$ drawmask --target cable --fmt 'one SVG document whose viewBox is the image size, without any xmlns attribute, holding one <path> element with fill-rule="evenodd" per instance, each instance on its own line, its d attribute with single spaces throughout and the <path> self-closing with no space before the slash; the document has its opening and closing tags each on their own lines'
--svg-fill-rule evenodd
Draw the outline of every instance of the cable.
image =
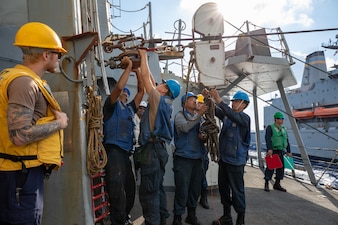
<svg viewBox="0 0 338 225">
<path fill-rule="evenodd" d="M 307 33 L 312 32 L 321 32 L 330 31 L 334 31 L 338 30 L 338 28 L 327 28 L 323 29 L 306 30 L 298 31 L 280 32 L 276 32 L 261 34 L 248 34 L 244 33 L 239 36 L 240 35 L 235 35 L 223 36 L 221 37 L 222 39 L 231 38 L 248 37 L 252 37 L 265 35 L 267 36 L 271 35 L 290 34 Z M 199 37 L 201 38 L 190 38 L 172 39 L 164 39 L 161 41 L 168 41 L 166 42 L 173 41 L 190 41 L 199 40 L 203 40 L 203 37 Z"/>
<path fill-rule="evenodd" d="M 133 33 L 143 28 L 144 26 L 143 25 L 138 28 L 134 30 L 127 31 L 123 31 L 115 26 L 111 23 L 111 26 L 117 30 L 122 33 L 129 33 L 127 34 Z M 145 23 L 147 24 L 150 22 Z"/>
<path fill-rule="evenodd" d="M 112 7 L 122 12 L 132 13 L 141 11 L 145 9 L 148 5 L 147 3 L 143 8 L 136 10 L 124 10 L 114 5 L 111 5 Z"/>
<path fill-rule="evenodd" d="M 328 137 L 329 138 L 334 140 L 338 142 L 338 139 L 337 139 L 314 127 L 300 119 L 295 118 L 294 116 L 287 113 L 286 111 L 279 108 L 273 105 L 267 101 L 258 96 L 254 96 L 253 92 L 250 91 L 238 85 L 233 83 L 229 80 L 226 81 L 236 86 L 246 92 L 252 95 L 253 97 L 258 99 L 271 106 L 287 115 L 293 118 L 297 121 L 299 121 L 303 123 L 305 125 L 322 134 Z"/>
<path fill-rule="evenodd" d="M 133 13 L 142 11 L 142 10 L 146 9 L 149 5 L 147 4 L 142 8 L 141 9 L 133 10 L 124 10 L 117 6 L 112 4 L 109 2 L 111 8 L 113 8 L 121 12 Z M 149 23 L 149 15 L 148 18 L 145 24 L 142 25 L 138 28 L 137 29 L 128 31 L 124 31 L 120 29 L 113 25 L 113 24 L 110 20 L 109 22 L 111 26 L 117 30 L 122 33 L 132 33 L 138 31 L 144 27 L 144 25 L 150 24 Z"/>
<path fill-rule="evenodd" d="M 61 57 L 59 64 L 59 68 L 62 75 L 68 80 L 75 83 L 81 83 L 85 80 L 83 79 L 81 79 L 77 80 L 73 79 L 69 76 L 67 74 L 64 70 L 62 66 L 65 59 L 66 60 L 70 63 L 71 61 L 75 62 L 75 59 L 72 57 L 68 55 L 65 55 Z"/>
</svg>

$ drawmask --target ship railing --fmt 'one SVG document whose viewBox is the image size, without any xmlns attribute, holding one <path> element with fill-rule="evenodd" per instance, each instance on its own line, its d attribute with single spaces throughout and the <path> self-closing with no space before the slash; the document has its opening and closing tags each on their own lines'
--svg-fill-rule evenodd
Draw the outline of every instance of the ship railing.
<svg viewBox="0 0 338 225">
<path fill-rule="evenodd" d="M 334 155 L 331 159 L 327 160 L 323 158 L 319 158 L 310 157 L 310 161 L 313 169 L 315 172 L 315 176 L 317 181 L 316 185 L 320 184 L 321 185 L 325 185 L 325 187 L 330 188 L 338 189 L 338 149 L 318 148 L 311 147 L 314 149 L 329 151 L 333 151 Z M 307 175 L 301 155 L 293 152 L 294 165 L 294 170 L 285 169 L 285 175 L 295 178 L 303 182 L 307 182 Z M 249 158 L 246 165 L 253 167 L 259 167 L 258 161 L 264 159 L 266 152 L 266 148 L 262 148 L 261 152 L 261 156 L 259 159 L 256 150 L 254 147 L 250 149 Z M 324 177 L 329 177 L 333 178 L 329 180 L 325 179 L 321 179 Z M 263 160 L 264 168 L 266 167 L 265 161 Z M 253 142 L 251 146 L 256 146 Z M 261 144 L 264 145 L 264 143 Z"/>
</svg>

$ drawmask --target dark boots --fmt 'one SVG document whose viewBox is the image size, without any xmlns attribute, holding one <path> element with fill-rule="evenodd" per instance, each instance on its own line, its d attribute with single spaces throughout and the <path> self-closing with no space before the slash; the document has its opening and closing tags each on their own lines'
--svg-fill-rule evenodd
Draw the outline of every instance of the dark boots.
<svg viewBox="0 0 338 225">
<path fill-rule="evenodd" d="M 167 218 L 166 217 L 162 217 L 161 215 L 160 221 L 160 225 L 166 225 L 166 222 Z"/>
<path fill-rule="evenodd" d="M 264 190 L 268 192 L 270 191 L 269 188 L 269 181 L 267 180 L 265 180 Z"/>
<path fill-rule="evenodd" d="M 276 181 L 274 185 L 273 184 L 273 189 L 284 192 L 286 192 L 286 189 L 281 186 L 280 183 L 280 179 L 276 179 Z M 270 191 L 269 188 L 269 181 L 267 180 L 265 180 L 264 190 L 268 192 Z"/>
<path fill-rule="evenodd" d="M 132 215 L 128 214 L 125 222 L 125 225 L 133 225 L 133 222 L 131 220 L 131 216 Z"/>
<path fill-rule="evenodd" d="M 286 192 L 286 189 L 281 186 L 280 184 L 280 180 L 278 179 L 276 179 L 276 181 L 273 187 L 273 189 L 284 192 Z"/>
<path fill-rule="evenodd" d="M 185 220 L 186 223 L 194 225 L 201 225 L 201 224 L 198 220 L 196 216 L 196 208 L 190 207 L 188 209 L 188 215 Z"/>
<path fill-rule="evenodd" d="M 182 225 L 182 220 L 181 215 L 174 215 L 174 219 L 172 225 Z"/>
<path fill-rule="evenodd" d="M 201 194 L 200 200 L 199 202 L 203 208 L 208 209 L 210 208 L 208 203 L 207 194 L 208 196 L 208 191 L 206 190 L 207 191 L 202 191 Z"/>
<path fill-rule="evenodd" d="M 224 215 L 217 220 L 214 220 L 212 223 L 212 225 L 233 225 L 231 214 L 231 208 L 224 208 Z"/>
<path fill-rule="evenodd" d="M 239 213 L 237 216 L 236 225 L 244 225 L 244 221 L 245 215 L 243 213 Z"/>
</svg>

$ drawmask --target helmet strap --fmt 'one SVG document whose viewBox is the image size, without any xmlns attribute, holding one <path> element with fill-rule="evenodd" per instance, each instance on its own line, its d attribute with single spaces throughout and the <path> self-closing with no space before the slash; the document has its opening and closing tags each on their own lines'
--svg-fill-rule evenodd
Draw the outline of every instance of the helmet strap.
<svg viewBox="0 0 338 225">
<path fill-rule="evenodd" d="M 239 111 L 238 110 L 241 106 L 243 104 L 244 100 L 241 100 L 240 102 L 235 109 L 235 111 Z"/>
</svg>

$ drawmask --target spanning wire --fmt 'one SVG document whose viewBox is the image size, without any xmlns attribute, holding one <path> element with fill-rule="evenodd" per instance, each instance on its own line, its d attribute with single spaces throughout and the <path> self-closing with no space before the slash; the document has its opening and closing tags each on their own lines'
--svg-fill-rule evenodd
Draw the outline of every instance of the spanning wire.
<svg viewBox="0 0 338 225">
<path fill-rule="evenodd" d="M 307 30 L 297 31 L 280 32 L 276 32 L 261 34 L 248 34 L 242 31 L 243 33 L 239 36 L 240 35 L 235 35 L 223 36 L 220 38 L 225 39 L 230 38 L 249 37 L 261 36 L 265 35 L 268 36 L 272 35 L 291 34 L 306 33 L 315 32 L 334 31 L 338 30 L 338 28 L 326 28 L 324 29 Z M 163 39 L 163 41 L 188 41 L 199 40 L 203 40 L 203 37 L 199 37 L 201 38 L 190 38 L 172 39 Z M 237 27 L 236 29 L 238 29 Z"/>
<path fill-rule="evenodd" d="M 268 28 L 257 25 L 251 22 L 247 22 L 250 24 L 254 27 L 255 27 L 259 28 L 273 31 L 274 30 L 278 30 L 275 28 Z"/>
<path fill-rule="evenodd" d="M 322 29 L 306 30 L 298 31 L 280 32 L 276 32 L 261 34 L 249 34 L 241 30 L 241 28 L 238 28 L 229 22 L 225 20 L 228 24 L 232 26 L 237 30 L 241 32 L 241 35 L 222 36 L 221 38 L 224 39 L 234 38 L 245 37 L 250 37 L 258 42 L 262 43 L 262 44 L 266 45 L 265 43 L 254 37 L 264 36 L 262 35 L 269 36 L 273 35 L 292 34 L 305 33 L 316 32 L 320 32 L 333 31 L 338 30 L 338 28 L 328 28 Z M 332 75 L 327 71 L 325 71 L 318 68 L 298 58 L 293 56 L 290 54 L 270 45 L 267 46 L 285 55 L 302 63 L 309 66 L 314 68 L 328 75 Z M 203 36 L 199 38 L 191 38 L 171 39 L 163 39 L 161 40 L 165 42 L 182 41 L 190 41 L 203 40 Z M 244 25 L 240 26 L 243 27 L 243 26 Z M 228 45 L 229 46 L 232 44 Z"/>
<path fill-rule="evenodd" d="M 110 6 L 122 12 L 132 13 L 141 11 L 147 8 L 148 6 L 148 4 L 146 4 L 143 8 L 136 10 L 124 10 L 119 7 L 116 6 L 111 4 Z"/>
<path fill-rule="evenodd" d="M 227 21 L 226 21 L 228 24 L 232 26 L 236 29 L 242 32 L 242 35 L 240 36 L 246 36 L 250 37 L 256 41 L 263 44 L 265 46 L 266 44 L 260 40 L 254 37 L 265 35 L 275 35 L 301 33 L 314 32 L 325 31 L 334 30 L 338 30 L 338 28 L 329 28 L 325 29 L 309 30 L 300 31 L 282 32 L 278 32 L 262 34 L 248 34 L 243 31 L 239 28 L 235 27 L 234 25 Z M 319 68 L 318 68 L 311 64 L 307 63 L 304 61 L 298 58 L 293 56 L 287 52 L 285 52 L 273 46 L 270 45 L 266 46 L 277 51 L 287 56 L 302 63 L 318 70 L 328 75 L 332 75 L 327 71 L 325 71 Z M 276 30 L 278 29 L 274 29 L 270 28 L 272 30 Z M 240 26 L 243 27 L 243 26 L 244 25 Z"/>
<path fill-rule="evenodd" d="M 270 101 L 266 100 L 265 100 L 260 97 L 256 95 L 251 91 L 244 88 L 239 85 L 234 83 L 229 80 L 226 81 L 235 86 L 236 86 L 246 92 L 251 94 L 254 97 L 252 98 L 256 98 L 278 110 L 284 113 L 290 117 L 294 118 L 297 121 L 301 122 L 305 125 L 320 133 L 337 142 L 338 142 L 338 139 L 334 138 L 336 137 L 331 136 L 324 132 L 311 125 L 308 123 L 304 122 L 304 120 L 298 119 L 294 117 L 295 116 L 289 114 L 289 113 L 282 109 L 276 106 L 272 105 L 273 104 L 268 102 Z"/>
<path fill-rule="evenodd" d="M 137 32 L 138 31 L 144 27 L 144 25 L 143 25 L 138 28 L 134 30 L 127 31 L 123 31 L 115 26 L 111 23 L 111 26 L 117 30 L 122 33 L 128 33 L 128 34 Z M 150 22 L 145 23 L 147 24 Z"/>
<path fill-rule="evenodd" d="M 149 24 L 150 23 L 149 14 L 145 24 L 143 24 L 138 28 L 134 30 L 127 31 L 123 31 L 123 30 L 119 28 L 114 25 L 113 24 L 111 20 L 109 20 L 109 22 L 113 28 L 114 28 L 118 31 L 122 33 L 128 33 L 128 34 L 136 32 L 142 29 L 144 26 Z M 112 4 L 108 1 L 109 4 L 111 8 L 113 8 L 121 12 L 132 13 L 139 12 L 146 9 L 149 5 L 150 4 L 147 4 L 143 7 L 141 9 L 133 10 L 127 10 L 121 9 L 121 7 Z"/>
</svg>

